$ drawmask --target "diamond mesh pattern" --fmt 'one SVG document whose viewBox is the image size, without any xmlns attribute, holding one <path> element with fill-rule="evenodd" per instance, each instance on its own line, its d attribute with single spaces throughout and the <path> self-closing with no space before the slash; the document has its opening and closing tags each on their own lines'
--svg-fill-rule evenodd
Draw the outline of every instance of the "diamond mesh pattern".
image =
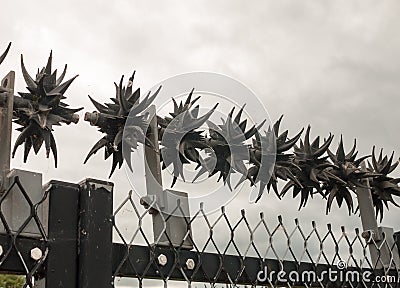
<svg viewBox="0 0 400 288">
<path fill-rule="evenodd" d="M 275 222 L 269 222 L 262 212 L 254 223 L 243 209 L 239 216 L 228 214 L 223 206 L 217 215 L 206 215 L 200 206 L 195 216 L 185 222 L 188 229 L 192 228 L 191 233 L 187 232 L 178 246 L 170 239 L 165 223 L 163 233 L 169 241 L 169 247 L 160 247 L 159 238 L 153 241 L 151 208 L 143 209 L 131 191 L 116 209 L 113 217 L 115 230 L 114 241 L 121 244 L 124 256 L 114 270 L 114 283 L 118 286 L 131 287 L 128 280 L 122 277 L 133 277 L 137 279 L 133 286 L 144 286 L 162 282 L 164 287 L 218 287 L 222 283 L 232 287 L 243 285 L 274 287 L 396 287 L 399 278 L 398 265 L 394 256 L 399 254 L 397 244 L 390 244 L 385 235 L 382 241 L 375 241 L 371 234 L 367 240 L 363 238 L 359 229 L 349 231 L 342 227 L 336 228 L 329 224 L 325 227 L 319 227 L 316 222 L 306 225 L 295 219 L 294 223 L 286 222 L 280 215 Z M 360 276 L 359 281 L 345 281 L 329 281 L 325 278 L 307 281 L 291 281 L 283 282 L 273 277 L 263 282 L 257 279 L 257 273 L 267 267 L 272 270 L 300 273 L 305 270 L 317 273 L 330 268 L 336 271 L 356 271 Z M 366 271 L 388 277 L 394 277 L 383 283 L 371 283 L 363 280 L 361 276 Z M 377 263 L 372 263 L 369 252 L 371 247 L 376 249 L 379 255 Z M 390 266 L 386 265 L 382 259 L 384 248 L 390 256 Z M 190 240 L 194 248 L 190 251 L 183 247 L 184 240 Z M 160 215 L 167 224 L 171 216 Z M 144 251 L 148 251 L 143 258 L 136 256 Z M 158 279 L 155 283 L 147 278 Z M 340 269 L 338 265 L 346 265 Z M 181 209 L 178 202 L 177 209 Z"/>
<path fill-rule="evenodd" d="M 1 221 L 0 232 L 0 243 L 2 250 L 0 257 L 0 270 L 9 273 L 17 274 L 25 276 L 25 282 L 24 287 L 34 287 L 35 281 L 41 278 L 45 261 L 49 252 L 47 234 L 43 219 L 38 215 L 39 207 L 43 206 L 47 198 L 47 192 L 38 203 L 33 203 L 30 198 L 28 193 L 21 183 L 19 177 L 14 178 L 8 189 L 3 193 L 0 199 L 0 217 Z M 11 218 L 6 206 L 10 204 L 9 200 L 11 196 L 17 196 L 14 194 L 19 194 L 19 198 L 24 200 L 26 207 L 15 207 Z M 18 222 L 14 221 L 17 215 L 22 215 Z M 25 215 L 16 209 L 27 211 Z M 32 235 L 32 229 L 36 231 Z"/>
</svg>

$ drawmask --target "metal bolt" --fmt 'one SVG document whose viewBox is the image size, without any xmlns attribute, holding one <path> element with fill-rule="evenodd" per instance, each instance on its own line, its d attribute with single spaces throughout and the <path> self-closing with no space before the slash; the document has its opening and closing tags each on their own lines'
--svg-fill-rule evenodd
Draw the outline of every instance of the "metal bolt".
<svg viewBox="0 0 400 288">
<path fill-rule="evenodd" d="M 168 260 L 166 256 L 167 255 L 161 254 L 160 254 L 157 259 L 158 259 L 158 263 L 162 266 L 165 266 L 167 264 Z"/>
<path fill-rule="evenodd" d="M 37 247 L 36 247 L 32 249 L 31 248 L 30 254 L 31 258 L 36 261 L 38 261 L 43 255 L 43 253 L 41 249 Z"/>
<path fill-rule="evenodd" d="M 188 260 L 187 258 L 186 265 L 187 269 L 189 270 L 193 270 L 195 267 L 195 263 L 193 259 L 189 258 Z"/>
<path fill-rule="evenodd" d="M 365 239 L 368 240 L 371 236 L 371 231 L 369 230 L 367 231 L 362 232 L 361 236 Z"/>
<path fill-rule="evenodd" d="M 3 251 L 4 253 L 2 245 L 0 245 L 0 256 L 3 255 Z"/>
</svg>

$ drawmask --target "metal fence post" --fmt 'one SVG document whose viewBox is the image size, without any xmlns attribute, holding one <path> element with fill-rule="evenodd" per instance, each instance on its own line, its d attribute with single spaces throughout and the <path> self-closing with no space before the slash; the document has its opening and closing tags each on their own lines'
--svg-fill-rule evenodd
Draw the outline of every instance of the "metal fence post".
<svg viewBox="0 0 400 288">
<path fill-rule="evenodd" d="M 10 71 L 7 75 L 1 82 L 1 87 L 5 89 L 0 89 L 1 90 L 5 90 L 6 92 L 0 94 L 4 101 L 0 101 L 0 146 L 2 151 L 0 154 L 0 194 L 6 189 L 6 177 L 10 169 L 11 145 L 12 115 L 13 117 L 13 97 L 14 93 L 15 71 Z"/>
<path fill-rule="evenodd" d="M 193 247 L 191 236 L 190 218 L 188 199 L 187 193 L 170 190 L 164 190 L 162 184 L 162 175 L 160 161 L 160 154 L 156 109 L 153 104 L 147 111 L 152 117 L 149 124 L 146 140 L 151 142 L 145 145 L 145 166 L 146 180 L 147 196 L 141 199 L 142 204 L 149 205 L 152 203 L 156 205 L 152 210 L 152 214 L 154 241 L 156 245 L 180 247 L 191 250 Z M 184 213 L 175 213 L 178 215 L 170 215 L 165 211 L 170 211 L 176 208 L 178 204 L 177 199 L 181 200 L 179 205 L 181 209 L 178 211 Z"/>
<path fill-rule="evenodd" d="M 362 183 L 364 187 L 358 187 L 356 191 L 363 230 L 362 236 L 365 238 L 368 243 L 370 253 L 373 267 L 377 269 L 387 268 L 392 265 L 391 260 L 393 255 L 393 260 L 398 268 L 400 264 L 399 256 L 396 250 L 390 250 L 390 247 L 394 245 L 393 233 L 393 229 L 385 227 L 378 227 L 369 183 L 369 179 L 365 179 Z M 362 169 L 367 170 L 364 161 L 361 165 Z M 380 249 L 376 248 L 383 244 L 385 240 L 387 245 L 383 245 Z M 384 238 L 383 232 L 386 234 Z"/>
<path fill-rule="evenodd" d="M 79 271 L 77 288 L 102 287 L 113 287 L 112 278 L 113 275 L 112 270 L 112 230 L 113 226 L 112 222 L 113 208 L 113 183 L 97 180 L 87 179 L 80 183 L 79 232 L 79 262 L 78 267 Z"/>
<path fill-rule="evenodd" d="M 49 208 L 48 221 L 48 237 L 50 253 L 48 255 L 45 273 L 45 283 L 42 287 L 51 288 L 56 287 L 73 288 L 77 288 L 78 270 L 78 220 L 79 198 L 79 185 L 57 181 L 52 181 L 44 186 L 45 193 L 49 193 L 46 201 Z"/>
</svg>

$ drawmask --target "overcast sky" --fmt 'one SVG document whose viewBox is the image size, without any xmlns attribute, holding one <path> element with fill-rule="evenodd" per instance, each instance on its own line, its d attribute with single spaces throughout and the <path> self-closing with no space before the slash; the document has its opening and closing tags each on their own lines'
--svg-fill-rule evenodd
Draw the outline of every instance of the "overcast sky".
<svg viewBox="0 0 400 288">
<path fill-rule="evenodd" d="M 45 65 L 49 52 L 53 49 L 54 67 L 60 69 L 68 62 L 68 77 L 80 74 L 66 94 L 71 107 L 85 107 L 85 111 L 95 110 L 86 95 L 91 94 L 101 103 L 114 96 L 113 82 L 119 80 L 121 75 L 137 70 L 135 84 L 146 90 L 166 78 L 177 74 L 194 71 L 207 71 L 223 73 L 241 81 L 256 93 L 266 106 L 273 120 L 284 114 L 283 126 L 293 134 L 308 124 L 312 124 L 312 135 L 325 137 L 331 132 L 336 135 L 332 147 L 336 147 L 339 138 L 342 133 L 348 150 L 356 137 L 361 155 L 370 153 L 372 146 L 383 147 L 387 153 L 395 151 L 398 158 L 400 138 L 398 131 L 400 94 L 400 3 L 396 1 L 101 1 L 94 2 L 70 1 L 57 3 L 53 1 L 7 1 L 2 4 L 0 47 L 5 48 L 9 41 L 13 42 L 12 49 L 0 69 L 3 76 L 12 68 L 17 72 L 16 91 L 25 91 L 19 64 L 20 53 L 24 54 L 25 64 L 33 75 L 37 68 Z M 77 126 L 56 127 L 54 131 L 59 151 L 59 169 L 54 169 L 53 159 L 44 161 L 44 150 L 38 156 L 30 155 L 28 164 L 22 164 L 22 148 L 12 163 L 14 167 L 43 172 L 45 181 L 55 178 L 76 183 L 86 177 L 107 178 L 111 164 L 103 162 L 101 155 L 94 157 L 86 166 L 82 163 L 88 151 L 101 135 L 82 120 Z M 335 209 L 330 216 L 324 217 L 325 205 L 323 201 L 316 200 L 300 213 L 296 212 L 299 199 L 278 202 L 272 194 L 266 196 L 256 208 L 264 211 L 273 220 L 281 213 L 289 223 L 297 216 L 308 225 L 311 219 L 318 219 L 322 226 L 328 221 L 338 226 L 348 222 L 350 226 L 360 225 L 359 219 L 355 216 L 348 217 L 345 209 Z M 117 202 L 125 196 L 129 186 L 122 168 L 111 179 L 116 185 Z M 386 216 L 383 224 L 400 230 L 398 223 L 399 210 L 392 208 Z M 238 219 L 238 208 L 244 206 L 238 201 L 233 201 L 228 207 Z"/>
</svg>

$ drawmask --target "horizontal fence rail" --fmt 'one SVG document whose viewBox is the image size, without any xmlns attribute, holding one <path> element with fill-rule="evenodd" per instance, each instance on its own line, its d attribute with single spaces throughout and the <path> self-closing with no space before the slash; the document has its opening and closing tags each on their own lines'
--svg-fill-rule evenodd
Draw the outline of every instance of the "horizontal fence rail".
<svg viewBox="0 0 400 288">
<path fill-rule="evenodd" d="M 191 251 L 182 251 L 178 252 L 173 249 L 133 245 L 128 248 L 123 244 L 113 243 L 113 266 L 114 276 L 137 278 L 141 280 L 146 279 L 154 279 L 186 281 L 189 285 L 193 282 L 201 282 L 213 284 L 224 283 L 235 286 L 239 285 L 266 286 L 282 285 L 286 283 L 284 277 L 285 275 L 294 279 L 298 277 L 299 281 L 289 281 L 291 285 L 325 287 L 333 284 L 339 287 L 344 287 L 348 281 L 348 287 L 369 287 L 373 287 L 374 283 L 363 282 L 362 275 L 367 275 L 370 279 L 384 276 L 392 280 L 393 288 L 399 279 L 399 275 L 396 269 L 386 270 L 376 270 L 357 267 L 348 267 L 344 269 L 336 265 L 318 264 L 272 259 L 262 259 L 255 257 L 241 257 L 234 255 L 220 255 L 213 253 L 199 253 Z M 329 274 L 324 275 L 323 271 L 332 271 L 332 278 L 338 277 L 338 281 L 329 281 Z M 262 280 L 257 277 L 260 271 L 269 271 L 270 275 L 269 279 L 263 273 L 260 277 L 268 279 Z M 168 262 L 164 265 L 160 265 L 158 257 L 165 257 Z M 340 281 L 340 273 L 342 273 L 344 281 Z M 280 273 L 282 281 L 278 279 Z M 193 262 L 193 266 L 188 264 Z"/>
</svg>

